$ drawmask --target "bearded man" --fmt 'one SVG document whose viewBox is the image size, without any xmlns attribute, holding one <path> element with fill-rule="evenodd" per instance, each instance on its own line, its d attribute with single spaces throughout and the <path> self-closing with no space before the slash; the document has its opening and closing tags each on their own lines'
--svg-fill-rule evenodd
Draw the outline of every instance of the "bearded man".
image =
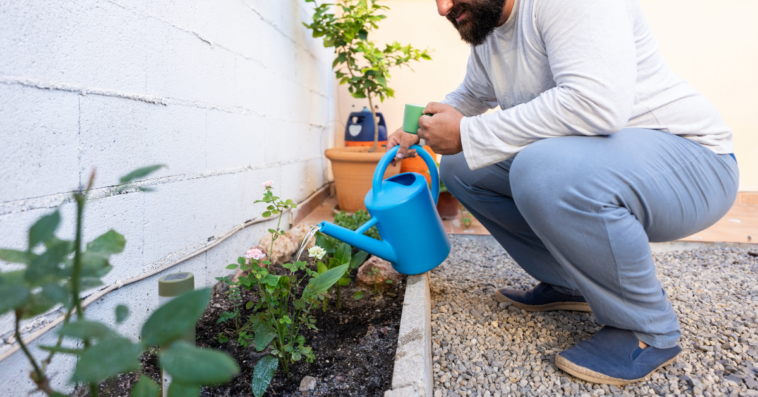
<svg viewBox="0 0 758 397">
<path fill-rule="evenodd" d="M 589 339 L 555 356 L 560 369 L 587 381 L 617 385 L 631 383 L 674 361 L 681 350 L 677 343 L 681 333 L 677 317 L 656 275 L 649 242 L 673 241 L 705 229 L 726 214 L 736 198 L 739 174 L 730 130 L 709 101 L 672 72 L 657 47 L 638 0 L 436 0 L 439 14 L 449 19 L 465 41 L 472 45 L 464 82 L 439 103 L 428 103 L 417 135 L 396 131 L 389 139 L 388 148 L 399 144 L 398 159 L 411 154 L 407 148 L 423 138 L 434 151 L 444 155 L 439 171 L 447 188 L 480 221 L 523 269 L 540 282 L 530 291 L 502 289 L 494 294 L 497 300 L 527 311 L 569 310 L 590 311 L 604 327 Z M 499 105 L 499 111 L 484 114 Z"/>
</svg>

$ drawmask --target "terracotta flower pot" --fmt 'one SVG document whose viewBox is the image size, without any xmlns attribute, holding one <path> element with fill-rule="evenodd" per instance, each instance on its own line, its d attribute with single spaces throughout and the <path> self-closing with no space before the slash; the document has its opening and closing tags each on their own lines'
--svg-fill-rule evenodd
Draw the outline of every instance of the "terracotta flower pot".
<svg viewBox="0 0 758 397">
<path fill-rule="evenodd" d="M 325 150 L 325 156 L 331 161 L 340 209 L 349 212 L 354 212 L 360 210 L 366 210 L 364 203 L 365 196 L 371 188 L 374 171 L 379 161 L 386 152 L 386 147 L 381 147 L 372 153 L 368 152 L 369 147 L 345 147 L 343 148 L 333 148 Z M 399 174 L 400 167 L 390 165 L 385 172 L 384 179 Z"/>
<path fill-rule="evenodd" d="M 459 211 L 459 202 L 450 192 L 446 191 L 440 193 L 437 205 L 437 209 L 440 216 L 442 220 L 448 220 L 457 218 Z"/>
</svg>

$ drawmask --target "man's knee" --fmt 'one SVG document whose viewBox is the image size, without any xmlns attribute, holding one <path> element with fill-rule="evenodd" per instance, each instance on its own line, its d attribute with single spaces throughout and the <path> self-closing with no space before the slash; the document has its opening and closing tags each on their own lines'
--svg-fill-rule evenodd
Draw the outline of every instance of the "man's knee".
<svg viewBox="0 0 758 397">
<path fill-rule="evenodd" d="M 553 204 L 563 196 L 571 191 L 579 175 L 569 149 L 561 147 L 559 139 L 555 138 L 538 141 L 528 146 L 518 153 L 513 162 L 510 175 L 511 185 L 514 199 L 521 211 Z"/>
</svg>

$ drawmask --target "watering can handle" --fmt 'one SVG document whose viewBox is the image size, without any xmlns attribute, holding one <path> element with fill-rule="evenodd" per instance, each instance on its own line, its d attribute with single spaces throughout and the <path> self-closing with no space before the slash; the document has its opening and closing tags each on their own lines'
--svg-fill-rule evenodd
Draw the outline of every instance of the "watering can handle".
<svg viewBox="0 0 758 397">
<path fill-rule="evenodd" d="M 436 204 L 438 200 L 440 186 L 439 175 L 437 168 L 436 163 L 430 154 L 419 145 L 413 145 L 408 149 L 415 149 L 428 166 L 431 178 L 431 192 L 434 203 Z M 387 168 L 395 156 L 400 146 L 395 146 L 386 153 L 379 162 L 376 168 L 373 179 L 373 188 L 374 194 L 380 191 L 384 174 Z"/>
</svg>

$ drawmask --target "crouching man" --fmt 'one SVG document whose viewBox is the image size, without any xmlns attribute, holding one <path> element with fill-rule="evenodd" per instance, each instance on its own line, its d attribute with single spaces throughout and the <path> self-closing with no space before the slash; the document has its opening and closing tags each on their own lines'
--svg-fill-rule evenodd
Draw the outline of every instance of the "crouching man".
<svg viewBox="0 0 758 397">
<path fill-rule="evenodd" d="M 396 131 L 389 139 L 388 147 L 400 145 L 397 157 L 412 155 L 407 148 L 422 138 L 436 152 L 444 155 L 440 166 L 443 183 L 489 231 L 523 269 L 540 282 L 531 291 L 499 290 L 494 298 L 528 311 L 567 310 L 591 311 L 604 327 L 593 336 L 556 356 L 557 367 L 586 381 L 611 384 L 629 384 L 674 361 L 682 349 L 677 345 L 681 332 L 677 317 L 656 275 L 649 242 L 672 241 L 700 231 L 720 220 L 734 202 L 738 188 L 738 166 L 733 154 L 732 133 L 710 102 L 672 72 L 659 51 L 638 0 L 437 0 L 438 13 L 450 20 L 465 41 L 472 45 L 464 82 L 441 102 L 428 104 L 417 135 Z M 483 114 L 498 105 L 499 111 Z"/>
</svg>

